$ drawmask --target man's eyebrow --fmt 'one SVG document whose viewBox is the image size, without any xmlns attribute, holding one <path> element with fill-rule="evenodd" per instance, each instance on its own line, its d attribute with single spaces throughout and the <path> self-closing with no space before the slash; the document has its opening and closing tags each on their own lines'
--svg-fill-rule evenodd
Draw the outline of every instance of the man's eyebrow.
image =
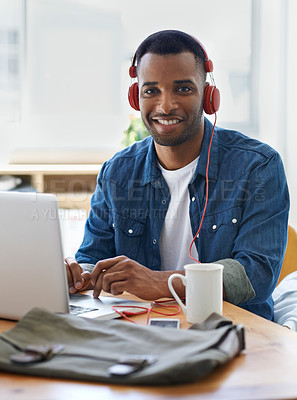
<svg viewBox="0 0 297 400">
<path fill-rule="evenodd" d="M 187 83 L 194 84 L 194 82 L 192 80 L 188 79 L 185 79 L 181 80 L 176 80 L 175 79 L 174 84 L 183 84 Z M 144 82 L 142 86 L 149 86 L 158 85 L 158 82 L 156 81 L 147 81 L 149 82 Z"/>
<path fill-rule="evenodd" d="M 144 82 L 142 86 L 149 86 L 156 85 L 159 83 L 156 81 L 152 81 L 150 82 L 149 80 L 148 82 Z"/>
<path fill-rule="evenodd" d="M 175 80 L 174 83 L 177 84 L 181 84 L 188 83 L 193 84 L 195 83 L 191 80 L 189 79 L 186 79 L 182 80 Z"/>
</svg>

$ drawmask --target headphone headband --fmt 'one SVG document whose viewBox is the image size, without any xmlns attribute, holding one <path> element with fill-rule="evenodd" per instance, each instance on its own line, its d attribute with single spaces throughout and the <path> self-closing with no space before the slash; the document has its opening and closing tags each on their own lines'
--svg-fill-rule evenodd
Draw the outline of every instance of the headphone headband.
<svg viewBox="0 0 297 400">
<path fill-rule="evenodd" d="M 197 42 L 204 54 L 205 58 L 204 66 L 205 70 L 206 73 L 210 73 L 213 72 L 213 64 L 211 60 L 209 58 L 205 48 L 201 42 L 198 39 L 191 35 L 187 35 L 189 36 L 196 42 Z"/>
</svg>

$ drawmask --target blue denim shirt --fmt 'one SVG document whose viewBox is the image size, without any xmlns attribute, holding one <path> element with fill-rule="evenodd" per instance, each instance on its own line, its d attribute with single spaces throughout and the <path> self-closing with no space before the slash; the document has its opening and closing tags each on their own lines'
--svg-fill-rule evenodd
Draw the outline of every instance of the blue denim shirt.
<svg viewBox="0 0 297 400">
<path fill-rule="evenodd" d="M 284 169 L 279 154 L 267 145 L 236 132 L 216 127 L 214 133 L 210 156 L 209 175 L 209 200 L 204 220 L 197 243 L 200 262 L 213 262 L 218 261 L 224 265 L 224 284 L 227 300 L 268 319 L 273 319 L 273 301 L 271 295 L 277 283 L 286 247 L 289 204 L 289 197 Z M 153 270 L 160 270 L 161 262 L 159 242 L 162 227 L 170 199 L 170 195 L 165 181 L 159 168 L 152 138 L 149 137 L 121 151 L 103 165 L 98 177 L 97 186 L 91 201 L 91 211 L 86 223 L 84 239 L 76 255 L 77 262 L 95 264 L 99 260 L 120 255 L 124 255 Z M 207 154 L 213 125 L 205 118 L 204 136 L 199 161 L 194 175 L 189 185 L 190 207 L 190 217 L 193 236 L 197 232 L 205 200 L 206 172 Z"/>
</svg>

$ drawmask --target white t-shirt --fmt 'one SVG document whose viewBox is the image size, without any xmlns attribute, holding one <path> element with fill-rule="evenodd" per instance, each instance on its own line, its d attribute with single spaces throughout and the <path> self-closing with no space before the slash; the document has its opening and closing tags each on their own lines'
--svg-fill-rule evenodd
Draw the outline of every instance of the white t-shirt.
<svg viewBox="0 0 297 400">
<path fill-rule="evenodd" d="M 194 174 L 199 156 L 193 161 L 184 167 L 177 170 L 166 170 L 159 164 L 161 170 L 164 178 L 168 186 L 171 198 L 161 233 L 160 240 L 161 266 L 161 270 L 182 270 L 184 265 L 195 262 L 189 256 L 189 248 L 193 238 L 189 212 L 190 200 L 188 186 Z M 197 247 L 193 243 L 191 254 L 194 258 L 198 259 Z"/>
</svg>

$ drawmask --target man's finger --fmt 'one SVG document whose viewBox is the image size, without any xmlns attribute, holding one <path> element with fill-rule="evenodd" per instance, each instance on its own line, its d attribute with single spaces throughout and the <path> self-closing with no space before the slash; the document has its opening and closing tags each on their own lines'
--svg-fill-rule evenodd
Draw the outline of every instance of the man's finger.
<svg viewBox="0 0 297 400">
<path fill-rule="evenodd" d="M 124 256 L 119 256 L 108 259 L 99 261 L 94 268 L 92 274 L 91 282 L 94 288 L 93 296 L 94 298 L 98 298 L 102 289 L 102 281 L 104 278 L 105 274 L 109 275 L 112 268 L 116 270 L 111 272 L 115 272 L 119 267 L 121 267 L 126 260 L 128 260 L 128 258 Z"/>
<path fill-rule="evenodd" d="M 124 256 L 119 256 L 115 257 L 98 261 L 93 270 L 91 275 L 92 277 L 92 283 L 94 287 L 96 283 L 98 278 L 103 271 L 107 270 L 121 262 L 127 258 Z"/>
<path fill-rule="evenodd" d="M 114 261 L 111 261 L 114 259 L 110 259 L 106 260 L 102 260 L 98 262 L 97 263 L 94 268 L 91 274 L 91 282 L 94 287 L 101 273 L 107 269 L 114 265 Z"/>
<path fill-rule="evenodd" d="M 66 270 L 68 284 L 69 292 L 72 293 L 74 289 L 75 290 L 73 281 L 71 272 L 69 266 L 66 262 L 66 260 L 64 263 Z"/>
<path fill-rule="evenodd" d="M 74 293 L 82 288 L 84 281 L 82 277 L 83 268 L 82 270 L 82 268 L 75 259 L 71 257 L 66 257 L 65 260 L 67 275 L 69 290 L 70 293 Z"/>
<path fill-rule="evenodd" d="M 91 281 L 91 274 L 89 272 L 85 271 L 84 271 L 81 275 L 83 281 L 83 285 L 81 289 L 83 290 L 87 288 L 90 285 Z"/>
<path fill-rule="evenodd" d="M 93 292 L 93 296 L 94 298 L 98 298 L 101 292 L 102 288 L 102 278 L 105 271 L 102 271 L 99 276 L 97 280 L 93 280 L 95 279 L 92 277 L 91 282 L 94 288 Z"/>
</svg>

